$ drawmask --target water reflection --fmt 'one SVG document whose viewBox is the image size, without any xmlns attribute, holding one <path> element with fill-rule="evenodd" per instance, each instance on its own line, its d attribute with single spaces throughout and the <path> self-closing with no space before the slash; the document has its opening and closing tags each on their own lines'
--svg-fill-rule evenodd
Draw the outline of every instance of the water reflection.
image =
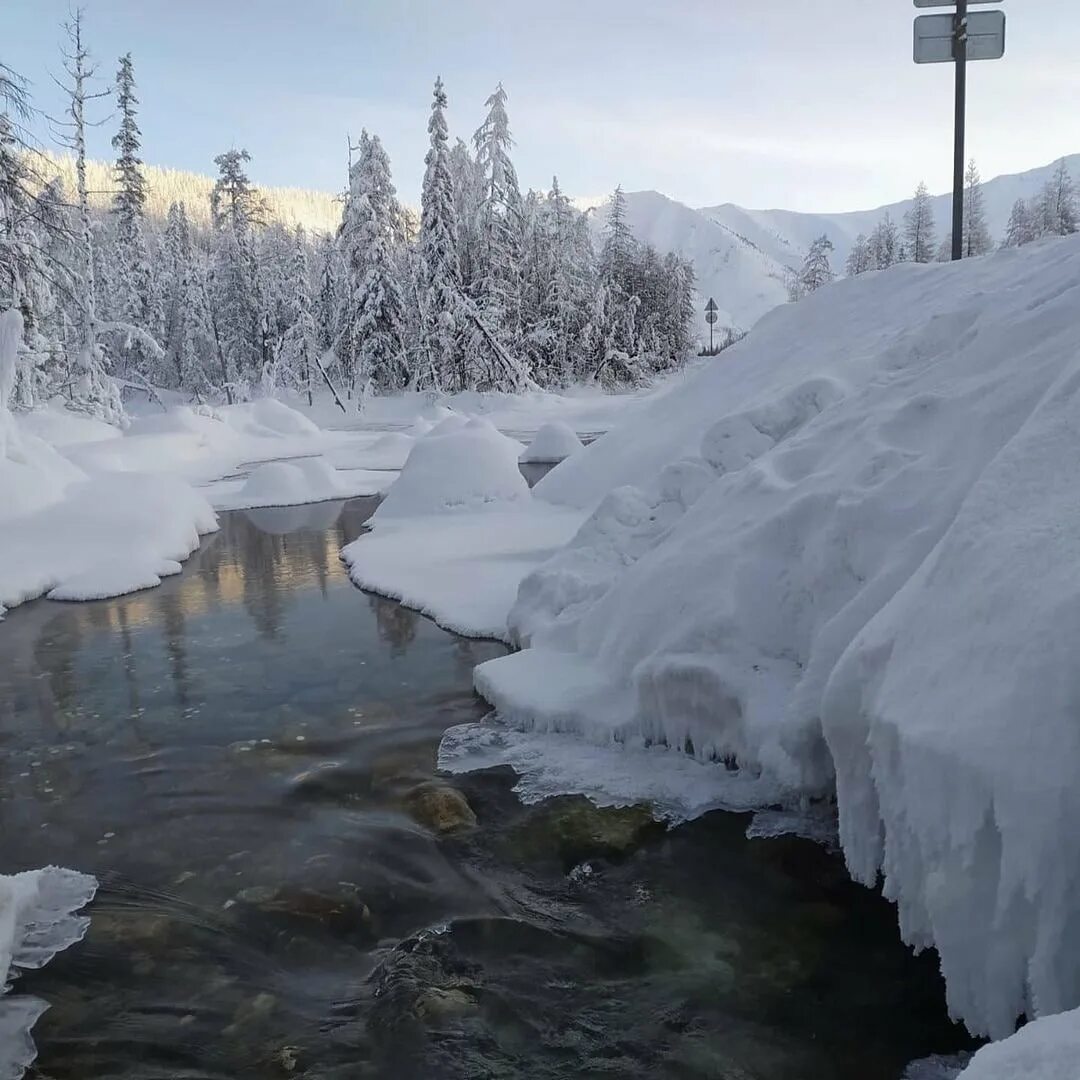
<svg viewBox="0 0 1080 1080">
<path fill-rule="evenodd" d="M 961 1043 L 947 1020 L 931 957 L 914 963 L 897 940 L 894 910 L 846 879 L 837 861 L 806 845 L 745 841 L 740 819 L 722 814 L 670 834 L 641 823 L 641 813 L 598 813 L 571 801 L 537 808 L 520 807 L 505 769 L 459 781 L 480 827 L 443 836 L 415 808 L 434 783 L 436 746 L 443 729 L 484 713 L 471 690 L 472 667 L 503 647 L 455 637 L 393 602 L 357 592 L 349 582 L 337 551 L 361 532 L 374 502 L 230 513 L 178 576 L 144 593 L 88 604 L 32 603 L 12 611 L 0 629 L 0 863 L 7 871 L 54 862 L 96 873 L 103 882 L 87 940 L 20 984 L 53 1005 L 37 1028 L 40 1075 L 56 1080 L 246 1080 L 508 1076 L 743 1077 L 766 1080 L 897 1080 L 905 1060 Z M 568 879 L 566 869 L 587 861 L 593 875 Z"/>
</svg>

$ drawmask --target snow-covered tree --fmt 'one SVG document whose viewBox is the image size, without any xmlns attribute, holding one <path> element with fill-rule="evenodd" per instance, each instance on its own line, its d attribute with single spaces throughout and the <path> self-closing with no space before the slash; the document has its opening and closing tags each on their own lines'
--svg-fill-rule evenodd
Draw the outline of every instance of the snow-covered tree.
<svg viewBox="0 0 1080 1080">
<path fill-rule="evenodd" d="M 405 315 L 397 264 L 392 253 L 398 234 L 400 214 L 391 177 L 389 159 L 378 137 L 364 132 L 360 140 L 359 154 L 351 169 L 350 185 L 341 234 L 342 250 L 347 278 L 346 297 L 340 323 L 343 342 L 353 366 L 352 378 L 383 388 L 397 388 L 409 381 L 405 347 Z"/>
<path fill-rule="evenodd" d="M 824 234 L 813 241 L 800 270 L 793 278 L 789 285 L 789 296 L 792 301 L 797 301 L 831 282 L 834 276 L 830 263 L 829 254 L 833 249 L 833 245 L 828 236 Z"/>
<path fill-rule="evenodd" d="M 884 217 L 878 224 L 872 232 L 868 242 L 871 264 L 873 269 L 881 270 L 886 269 L 900 261 L 901 249 L 900 233 L 896 223 L 892 221 L 891 216 L 887 212 Z"/>
<path fill-rule="evenodd" d="M 1031 242 L 1038 237 L 1038 227 L 1037 222 L 1030 206 L 1026 200 L 1019 198 L 1014 202 L 1006 229 L 1006 233 L 1002 243 L 1002 247 L 1019 247 Z"/>
<path fill-rule="evenodd" d="M 873 259 L 867 238 L 863 233 L 859 233 L 854 241 L 846 262 L 845 271 L 846 275 L 850 277 L 856 276 L 875 268 Z"/>
<path fill-rule="evenodd" d="M 307 245 L 302 228 L 297 227 L 291 275 L 294 287 L 293 309 L 294 319 L 283 339 L 280 351 L 281 365 L 289 374 L 290 383 L 305 394 L 309 405 L 313 404 L 313 393 L 318 379 L 317 368 L 320 353 L 317 328 L 310 289 L 310 274 L 307 255 Z"/>
<path fill-rule="evenodd" d="M 269 330 L 259 285 L 253 229 L 264 221 L 264 206 L 247 177 L 244 164 L 251 159 L 246 150 L 233 149 L 214 158 L 220 173 L 210 197 L 212 222 L 214 227 L 212 264 L 208 283 L 219 383 L 229 401 L 246 396 L 251 383 L 260 378 L 264 364 L 271 360 Z"/>
<path fill-rule="evenodd" d="M 992 242 L 987 225 L 979 171 L 974 160 L 970 159 L 965 175 L 964 202 L 963 214 L 964 218 L 963 254 L 964 258 L 986 254 L 992 249 Z"/>
<path fill-rule="evenodd" d="M 441 78 L 436 78 L 428 127 L 430 146 L 424 162 L 426 166 L 421 195 L 421 218 L 416 288 L 421 320 L 419 362 L 413 374 L 413 382 L 417 387 L 456 388 L 467 385 L 461 348 L 462 304 L 460 270 L 456 248 L 458 229 L 447 145 L 448 133 L 445 116 L 447 98 Z"/>
<path fill-rule="evenodd" d="M 507 96 L 501 82 L 485 102 L 488 112 L 483 123 L 474 135 L 477 168 L 481 183 L 482 195 L 478 213 L 479 254 L 476 278 L 472 282 L 472 292 L 485 323 L 504 345 L 515 345 L 521 333 L 521 266 L 523 235 L 523 215 L 522 200 L 515 170 L 510 157 L 512 141 L 506 109 Z"/>
<path fill-rule="evenodd" d="M 207 364 L 214 350 L 201 255 L 194 246 L 185 204 L 173 203 L 168 214 L 163 249 L 166 266 L 167 285 L 165 295 L 165 369 L 171 372 L 169 383 L 200 399 L 208 395 L 213 381 Z"/>
<path fill-rule="evenodd" d="M 1079 219 L 1075 186 L 1064 159 L 1060 159 L 1052 177 L 1044 186 L 1038 198 L 1034 217 L 1040 235 L 1069 235 L 1077 231 Z"/>
<path fill-rule="evenodd" d="M 112 423 L 124 423 L 124 412 L 118 387 L 108 372 L 109 362 L 99 336 L 94 269 L 94 239 L 86 175 L 86 107 L 88 102 L 106 95 L 89 89 L 94 73 L 83 39 L 81 11 L 76 10 L 65 27 L 69 43 L 63 54 L 67 81 L 63 86 L 68 100 L 64 142 L 75 157 L 77 216 L 72 254 L 71 279 L 76 329 L 73 342 L 69 381 L 66 388 L 71 406 Z"/>
<path fill-rule="evenodd" d="M 120 57 L 120 65 L 116 78 L 116 91 L 121 120 L 119 129 L 111 144 L 117 152 L 115 167 L 116 192 L 113 198 L 112 211 L 116 222 L 115 243 L 116 264 L 114 280 L 110 283 L 111 311 L 118 320 L 132 325 L 151 335 L 157 330 L 160 320 L 153 313 L 154 295 L 151 272 L 144 233 L 144 211 L 146 199 L 146 186 L 140 155 L 141 135 L 136 118 L 137 99 L 131 53 Z M 122 365 L 148 378 L 160 373 L 152 369 L 155 350 L 149 350 L 141 337 L 129 337 L 121 351 Z"/>
<path fill-rule="evenodd" d="M 929 263 L 935 258 L 937 251 L 933 210 L 928 190 L 925 182 L 920 182 L 916 190 L 911 207 L 904 214 L 904 240 L 908 258 L 917 263 Z"/>
</svg>

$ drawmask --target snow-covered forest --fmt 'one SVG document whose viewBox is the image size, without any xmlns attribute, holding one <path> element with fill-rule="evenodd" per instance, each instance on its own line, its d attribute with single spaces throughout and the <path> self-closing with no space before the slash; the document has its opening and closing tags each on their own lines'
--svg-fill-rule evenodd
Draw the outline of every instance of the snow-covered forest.
<svg viewBox="0 0 1080 1080">
<path fill-rule="evenodd" d="M 19 308 L 25 329 L 12 403 L 23 410 L 60 395 L 73 408 L 112 421 L 122 418 L 121 389 L 126 385 L 174 389 L 197 401 L 235 402 L 283 390 L 308 396 L 327 388 L 349 409 L 362 408 L 370 393 L 403 389 L 523 389 L 592 381 L 605 385 L 631 384 L 678 365 L 693 347 L 694 275 L 689 261 L 636 243 L 625 218 L 622 192 L 616 190 L 598 251 L 586 221 L 554 180 L 549 191 L 521 191 L 514 168 L 506 92 L 500 84 L 486 101 L 487 117 L 469 141 L 449 137 L 447 91 L 436 79 L 419 219 L 396 198 L 390 162 L 377 134 L 363 131 L 350 151 L 339 226 L 326 232 L 287 226 L 249 179 L 248 152 L 231 147 L 213 159 L 218 173 L 206 204 L 172 201 L 163 220 L 149 211 L 133 56 L 122 56 L 113 81 L 98 77 L 77 14 L 68 27 L 64 56 L 68 113 L 54 127 L 75 168 L 32 145 L 23 128 L 34 106 L 21 73 L 0 68 L 0 309 Z M 86 127 L 108 111 L 103 98 L 112 100 L 115 160 L 110 172 L 93 174 L 86 156 Z M 105 199 L 93 183 L 109 184 Z"/>
</svg>

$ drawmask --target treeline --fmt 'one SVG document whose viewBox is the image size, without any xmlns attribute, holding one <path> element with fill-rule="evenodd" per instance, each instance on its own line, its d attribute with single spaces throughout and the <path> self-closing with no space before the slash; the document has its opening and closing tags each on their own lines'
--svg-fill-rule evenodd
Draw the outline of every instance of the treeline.
<svg viewBox="0 0 1080 1080">
<path fill-rule="evenodd" d="M 595 251 L 587 219 L 558 188 L 521 193 L 511 157 L 513 143 L 501 84 L 486 102 L 487 116 L 469 144 L 449 141 L 444 85 L 435 81 L 419 221 L 396 197 L 387 156 L 378 137 L 365 131 L 351 151 L 340 226 L 328 233 L 285 227 L 247 176 L 247 151 L 232 149 L 214 159 L 218 172 L 204 207 L 173 201 L 162 223 L 150 212 L 132 57 L 123 56 L 112 88 L 119 117 L 108 207 L 95 206 L 85 147 L 86 113 L 98 96 L 78 14 L 67 28 L 65 62 L 68 109 L 62 144 L 73 164 L 70 176 L 57 175 L 54 158 L 31 149 L 23 129 L 31 108 L 23 80 L 0 65 L 0 309 L 18 306 L 26 329 L 14 400 L 26 408 L 60 394 L 74 407 L 114 420 L 122 414 L 117 383 L 182 390 L 194 400 L 238 400 L 287 388 L 311 396 L 320 385 L 361 406 L 368 393 L 409 388 L 442 391 L 551 387 L 582 380 L 630 384 L 680 363 L 693 347 L 694 281 L 690 262 L 637 244 L 629 228 L 621 189 L 613 195 L 600 249 Z"/>
<path fill-rule="evenodd" d="M 899 262 L 946 262 L 952 259 L 952 235 L 951 230 L 938 245 L 931 199 L 925 183 L 919 183 L 911 205 L 900 223 L 894 222 L 887 211 L 869 235 L 860 233 L 854 241 L 845 265 L 846 276 L 855 276 L 869 271 L 886 269 Z M 1070 235 L 1080 230 L 1080 211 L 1075 184 L 1062 158 L 1040 192 L 1030 200 L 1018 199 L 1013 206 L 1005 234 L 998 246 L 1004 248 L 1021 246 L 1044 237 Z M 987 224 L 980 173 L 972 159 L 965 172 L 962 251 L 964 258 L 988 254 L 995 246 Z M 836 278 L 828 257 L 834 246 L 826 235 L 814 241 L 802 266 L 788 281 L 789 298 L 795 301 Z"/>
</svg>

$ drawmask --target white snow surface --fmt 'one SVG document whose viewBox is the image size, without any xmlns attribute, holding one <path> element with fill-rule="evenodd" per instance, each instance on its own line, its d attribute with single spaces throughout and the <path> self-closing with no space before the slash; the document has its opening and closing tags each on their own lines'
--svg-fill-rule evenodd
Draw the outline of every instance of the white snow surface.
<svg viewBox="0 0 1080 1080">
<path fill-rule="evenodd" d="M 986 1045 L 977 1052 L 959 1076 L 959 1080 L 1078 1080 L 1080 1076 L 1080 1009 L 1038 1019 L 1003 1041 Z"/>
<path fill-rule="evenodd" d="M 411 517 L 450 510 L 466 510 L 498 504 L 503 505 L 527 498 L 528 486 L 517 465 L 522 445 L 500 433 L 489 421 L 479 418 L 468 420 L 454 416 L 445 419 L 414 445 L 400 475 L 372 518 L 373 524 L 393 518 Z"/>
<path fill-rule="evenodd" d="M 379 494 L 393 482 L 394 474 L 366 469 L 337 469 L 322 455 L 266 463 L 256 466 L 244 481 L 227 481 L 214 484 L 210 493 L 212 503 L 219 508 L 242 509 L 295 506 L 315 502 Z"/>
<path fill-rule="evenodd" d="M 470 636 L 508 640 L 506 613 L 513 603 L 523 576 L 550 557 L 572 537 L 584 518 L 579 511 L 535 505 L 527 490 L 523 496 L 501 506 L 496 503 L 471 513 L 442 508 L 431 513 L 402 517 L 382 516 L 382 505 L 371 521 L 374 530 L 343 547 L 341 554 L 355 585 L 397 600 L 429 616 L 446 629 Z"/>
<path fill-rule="evenodd" d="M 554 421 L 545 424 L 540 428 L 520 458 L 521 463 L 559 463 L 581 449 L 583 445 L 576 432 L 567 424 L 561 421 Z"/>
<path fill-rule="evenodd" d="M 39 999 L 10 993 L 11 983 L 20 969 L 36 969 L 45 965 L 56 954 L 82 939 L 89 924 L 89 918 L 76 913 L 93 899 L 97 886 L 95 879 L 84 874 L 52 866 L 12 875 L 0 875 L 0 1002 L 0 1080 L 18 1080 L 35 1058 L 36 1052 L 30 1032 L 35 1022 L 48 1006 Z"/>
<path fill-rule="evenodd" d="M 939 950 L 951 1012 L 977 1033 L 1008 1036 L 1020 1014 L 1043 1016 L 1080 1005 L 1080 668 L 1074 657 L 1080 633 L 1080 501 L 1076 479 L 1080 438 L 1080 238 L 1065 238 L 952 265 L 906 266 L 835 285 L 765 317 L 749 337 L 552 472 L 533 493 L 590 513 L 571 543 L 523 580 L 507 626 L 524 651 L 480 665 L 475 682 L 509 726 L 549 736 L 564 732 L 597 746 L 682 748 L 700 761 L 722 760 L 795 800 L 837 793 L 841 844 L 853 877 L 870 885 L 881 875 L 907 942 Z M 648 797 L 651 777 L 642 769 L 638 797 Z"/>
</svg>

